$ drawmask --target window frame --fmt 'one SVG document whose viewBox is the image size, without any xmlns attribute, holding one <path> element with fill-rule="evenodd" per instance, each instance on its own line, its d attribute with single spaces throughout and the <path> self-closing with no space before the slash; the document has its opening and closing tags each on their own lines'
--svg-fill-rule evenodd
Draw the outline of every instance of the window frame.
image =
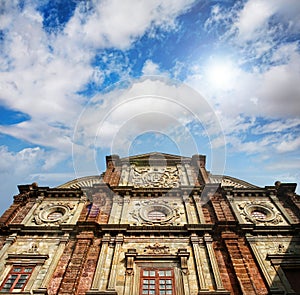
<svg viewBox="0 0 300 295">
<path fill-rule="evenodd" d="M 14 291 L 17 292 L 21 292 L 23 291 L 31 276 L 34 270 L 35 266 L 31 265 L 12 265 L 12 266 L 9 272 L 6 276 L 0 287 L 0 293 L 5 293 L 10 292 L 14 293 Z M 4 290 L 3 290 L 8 281 L 13 277 L 11 276 L 16 276 L 9 289 L 8 291 L 7 288 Z M 16 288 L 16 286 L 25 274 L 27 277 L 21 288 Z M 30 268 L 32 270 L 29 272 L 24 270 Z M 18 268 L 22 269 L 20 271 L 16 271 L 14 270 Z"/>
<path fill-rule="evenodd" d="M 142 267 L 140 271 L 140 284 L 139 293 L 140 295 L 145 295 L 145 293 L 143 294 L 143 290 L 154 290 L 155 294 L 155 295 L 159 295 L 161 290 L 162 291 L 167 291 L 171 290 L 173 292 L 169 295 L 176 295 L 175 290 L 175 278 L 174 269 L 170 267 Z M 161 286 L 160 280 L 162 280 L 163 279 L 172 281 L 171 285 L 172 287 L 173 288 L 169 289 L 160 290 L 160 284 Z M 144 284 L 144 280 L 154 280 L 154 289 L 143 289 Z M 159 273 L 161 271 L 170 271 L 171 275 L 160 276 Z M 148 275 L 144 275 L 144 271 L 155 272 L 154 276 Z M 169 294 L 165 292 L 164 294 L 168 295 Z M 149 291 L 148 294 L 150 294 Z"/>
</svg>

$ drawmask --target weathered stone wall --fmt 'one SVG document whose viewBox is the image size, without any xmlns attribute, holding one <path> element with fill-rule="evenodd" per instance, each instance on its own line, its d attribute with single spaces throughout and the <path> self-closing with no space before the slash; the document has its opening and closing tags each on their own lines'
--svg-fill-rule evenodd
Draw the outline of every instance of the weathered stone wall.
<svg viewBox="0 0 300 295">
<path fill-rule="evenodd" d="M 299 242 L 300 198 L 294 192 L 295 184 L 281 184 L 274 187 L 259 188 L 255 187 L 222 187 L 217 183 L 209 183 L 209 175 L 205 168 L 205 156 L 181 159 L 177 157 L 169 157 L 166 161 L 167 167 L 147 166 L 147 158 L 135 159 L 127 164 L 117 156 L 107 157 L 107 169 L 101 180 L 83 189 L 39 188 L 36 184 L 20 187 L 20 194 L 16 196 L 12 205 L 0 218 L 0 286 L 14 265 L 30 263 L 36 267 L 24 289 L 27 293 L 55 295 L 55 294 L 76 295 L 106 294 L 139 295 L 140 274 L 142 267 L 172 267 L 176 281 L 176 295 L 220 294 L 224 295 L 257 294 L 296 294 L 289 284 L 282 268 L 286 265 L 296 269 L 300 268 L 299 256 L 300 250 Z M 150 213 L 155 211 L 161 214 L 160 218 L 152 219 Z"/>
</svg>

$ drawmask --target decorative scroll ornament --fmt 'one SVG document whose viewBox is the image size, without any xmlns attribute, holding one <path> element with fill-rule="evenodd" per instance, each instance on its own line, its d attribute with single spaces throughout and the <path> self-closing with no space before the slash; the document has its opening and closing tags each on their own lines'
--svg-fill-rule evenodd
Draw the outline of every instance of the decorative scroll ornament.
<svg viewBox="0 0 300 295">
<path fill-rule="evenodd" d="M 283 221 L 283 220 L 280 213 L 275 211 L 274 208 L 271 203 L 267 202 L 259 201 L 252 202 L 248 201 L 249 202 L 242 202 L 238 204 L 238 208 L 240 209 L 240 214 L 244 217 L 246 221 L 251 222 L 255 224 L 261 224 L 263 225 L 274 224 L 276 225 Z"/>
<path fill-rule="evenodd" d="M 157 255 L 164 254 L 169 254 L 170 252 L 170 251 L 169 247 L 164 245 L 160 245 L 159 243 L 155 243 L 155 244 L 145 247 L 145 250 L 144 250 L 146 254 L 153 254 Z"/>
</svg>

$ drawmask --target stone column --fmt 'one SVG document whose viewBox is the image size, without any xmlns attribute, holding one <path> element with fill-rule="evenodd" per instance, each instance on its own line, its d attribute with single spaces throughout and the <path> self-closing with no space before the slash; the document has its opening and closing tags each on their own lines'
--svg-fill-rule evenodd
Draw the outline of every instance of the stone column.
<svg viewBox="0 0 300 295">
<path fill-rule="evenodd" d="M 120 185 L 124 186 L 128 185 L 129 178 L 130 168 L 128 164 L 123 164 L 122 166 L 122 170 L 120 180 Z"/>
<path fill-rule="evenodd" d="M 233 196 L 227 195 L 227 199 L 228 199 L 232 209 L 233 209 L 234 214 L 237 219 L 238 220 L 239 224 L 243 224 L 245 223 L 241 217 L 241 216 L 238 209 L 237 208 L 236 204 L 235 204 Z"/>
<path fill-rule="evenodd" d="M 84 195 L 82 195 L 79 201 L 78 206 L 75 210 L 74 214 L 69 223 L 72 224 L 72 223 L 76 223 L 78 220 L 83 209 L 86 204 L 87 200 L 87 197 L 84 193 Z"/>
<path fill-rule="evenodd" d="M 61 239 L 58 246 L 57 250 L 52 260 L 45 276 L 38 290 L 37 289 L 38 293 L 43 293 L 39 291 L 44 291 L 45 293 L 43 294 L 47 294 L 47 287 L 52 276 L 58 263 L 60 258 L 63 253 L 67 242 L 69 238 L 69 234 L 65 234 Z"/>
<path fill-rule="evenodd" d="M 188 295 L 190 294 L 188 277 L 189 273 L 187 261 L 189 257 L 190 253 L 186 251 L 188 250 L 186 249 L 178 249 L 178 250 L 177 254 L 180 259 L 181 270 L 183 282 L 183 287 L 184 295 Z"/>
<path fill-rule="evenodd" d="M 132 295 L 133 293 L 133 285 L 134 267 L 134 260 L 137 255 L 136 249 L 128 249 L 126 253 L 125 252 L 126 262 L 126 266 L 125 281 L 125 285 L 123 295 Z"/>
<path fill-rule="evenodd" d="M 23 218 L 22 224 L 26 224 L 31 218 L 32 220 L 33 214 L 34 212 L 39 205 L 40 205 L 44 198 L 44 193 L 42 192 L 40 196 L 37 198 L 35 203 L 29 211 L 24 219 Z"/>
<path fill-rule="evenodd" d="M 113 198 L 113 202 L 111 211 L 108 224 L 118 224 L 120 220 L 120 217 L 118 213 L 118 208 L 121 200 L 119 195 L 114 195 Z"/>
<path fill-rule="evenodd" d="M 288 214 L 286 210 L 280 202 L 278 198 L 277 197 L 277 196 L 271 194 L 270 197 L 275 204 L 276 206 L 283 215 L 288 221 L 291 224 L 295 224 L 298 222 L 293 221 L 289 214 Z"/>
<path fill-rule="evenodd" d="M 6 254 L 9 247 L 16 241 L 17 235 L 15 232 L 14 234 L 12 234 L 7 238 L 5 243 L 1 250 L 0 251 L 0 274 L 3 270 L 4 263 L 3 259 Z"/>
<path fill-rule="evenodd" d="M 128 209 L 130 201 L 130 197 L 129 195 L 125 195 L 124 197 L 122 213 L 121 218 L 121 222 L 119 223 L 124 224 L 128 223 Z"/>
<path fill-rule="evenodd" d="M 189 224 L 193 224 L 194 222 L 193 223 L 193 218 L 191 210 L 191 206 L 190 201 L 191 201 L 189 195 L 188 196 L 186 192 L 184 192 L 183 199 L 184 204 L 186 213 L 187 223 Z"/>
<path fill-rule="evenodd" d="M 189 163 L 184 163 L 184 165 L 188 181 L 189 185 L 193 186 L 194 184 L 194 180 L 192 176 L 191 169 L 191 167 Z"/>
<path fill-rule="evenodd" d="M 215 255 L 212 244 L 212 238 L 209 234 L 205 234 L 204 239 L 208 254 L 209 258 L 209 259 L 213 273 L 214 279 L 216 285 L 217 291 L 224 290 L 226 290 L 225 289 L 222 282 L 220 273 L 219 269 Z"/>
<path fill-rule="evenodd" d="M 92 284 L 91 291 L 90 293 L 97 293 L 93 291 L 99 291 L 104 289 L 105 290 L 106 285 L 105 287 L 104 280 L 105 282 L 104 270 L 105 262 L 107 257 L 108 247 L 110 240 L 110 236 L 109 234 L 105 234 L 101 242 L 101 247 L 97 265 Z"/>
<path fill-rule="evenodd" d="M 196 267 L 197 276 L 199 283 L 199 291 L 208 291 L 208 288 L 207 288 L 204 276 L 204 271 L 200 255 L 200 251 L 199 246 L 200 248 L 200 242 L 199 238 L 196 234 L 192 234 L 191 237 L 191 241 L 194 255 Z"/>
<path fill-rule="evenodd" d="M 193 198 L 196 205 L 196 208 L 198 215 L 199 220 L 201 224 L 205 224 L 206 223 L 202 209 L 201 200 L 200 196 L 199 196 L 196 191 L 193 195 Z"/>
<path fill-rule="evenodd" d="M 107 290 L 110 291 L 115 291 L 116 282 L 117 272 L 117 267 L 119 263 L 119 258 L 120 254 L 121 246 L 124 240 L 124 236 L 122 234 L 118 234 L 115 241 L 115 246 L 112 263 L 109 278 Z"/>
<path fill-rule="evenodd" d="M 279 288 L 276 286 L 274 286 L 273 277 L 272 279 L 265 265 L 264 260 L 261 256 L 255 244 L 255 239 L 253 238 L 248 234 L 247 233 L 246 237 L 257 261 L 262 272 L 267 283 L 267 284 L 272 291 L 276 290 Z"/>
<path fill-rule="evenodd" d="M 188 186 L 189 184 L 186 172 L 185 171 L 185 170 L 182 165 L 178 164 L 177 166 L 178 172 L 179 170 L 179 175 L 180 181 L 182 186 Z"/>
</svg>

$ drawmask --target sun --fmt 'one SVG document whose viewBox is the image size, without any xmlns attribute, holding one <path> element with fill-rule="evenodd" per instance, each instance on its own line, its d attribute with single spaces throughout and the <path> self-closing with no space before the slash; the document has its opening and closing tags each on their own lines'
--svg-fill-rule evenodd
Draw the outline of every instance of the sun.
<svg viewBox="0 0 300 295">
<path fill-rule="evenodd" d="M 233 88 L 233 85 L 237 77 L 237 67 L 230 61 L 219 60 L 215 60 L 208 63 L 206 73 L 207 78 L 208 82 L 211 86 L 216 88 L 220 90 L 229 90 Z"/>
</svg>

